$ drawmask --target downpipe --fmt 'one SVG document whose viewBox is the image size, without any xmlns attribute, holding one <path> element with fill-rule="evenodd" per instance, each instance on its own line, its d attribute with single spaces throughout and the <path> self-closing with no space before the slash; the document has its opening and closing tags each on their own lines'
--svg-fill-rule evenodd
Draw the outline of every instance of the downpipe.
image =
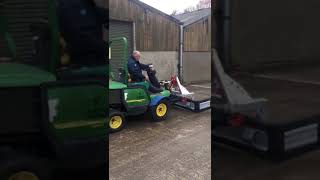
<svg viewBox="0 0 320 180">
<path fill-rule="evenodd" d="M 216 19 L 217 23 L 217 28 L 216 35 L 217 43 L 216 48 L 224 68 L 226 72 L 229 72 L 231 68 L 232 63 L 231 62 L 231 10 L 231 0 L 218 0 L 217 3 Z"/>
<path fill-rule="evenodd" d="M 183 25 L 180 25 L 180 29 L 179 33 L 180 31 L 179 44 L 179 56 L 178 71 L 178 76 L 182 83 L 184 81 L 183 76 L 183 63 L 182 65 L 183 61 Z"/>
</svg>

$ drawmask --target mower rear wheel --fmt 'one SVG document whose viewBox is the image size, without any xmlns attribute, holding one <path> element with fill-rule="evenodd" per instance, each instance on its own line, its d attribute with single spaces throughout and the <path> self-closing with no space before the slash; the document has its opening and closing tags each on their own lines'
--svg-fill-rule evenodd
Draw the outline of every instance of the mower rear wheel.
<svg viewBox="0 0 320 180">
<path fill-rule="evenodd" d="M 166 119 L 168 116 L 170 109 L 170 105 L 168 101 L 169 100 L 164 99 L 160 101 L 157 104 L 157 105 L 151 107 L 150 110 L 152 120 L 158 122 L 166 120 Z"/>
<path fill-rule="evenodd" d="M 111 110 L 109 114 L 109 118 L 108 125 L 109 131 L 110 133 L 114 133 L 120 131 L 124 128 L 126 124 L 126 120 L 124 114 L 122 112 L 115 110 Z"/>
</svg>

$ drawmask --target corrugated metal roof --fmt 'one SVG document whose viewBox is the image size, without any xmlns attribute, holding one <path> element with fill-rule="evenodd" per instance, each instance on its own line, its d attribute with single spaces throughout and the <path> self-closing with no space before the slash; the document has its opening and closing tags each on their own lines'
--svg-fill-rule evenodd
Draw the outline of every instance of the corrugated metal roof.
<svg viewBox="0 0 320 180">
<path fill-rule="evenodd" d="M 130 0 L 130 1 L 135 3 L 143 7 L 144 8 L 148 9 L 152 11 L 162 15 L 177 23 L 178 25 L 179 23 L 181 26 L 182 22 L 181 22 L 173 16 L 171 16 L 151 6 L 139 0 Z"/>
<path fill-rule="evenodd" d="M 202 9 L 191 12 L 175 15 L 174 17 L 179 20 L 183 23 L 183 26 L 186 26 L 198 21 L 209 16 L 210 16 L 211 12 L 211 8 L 206 8 Z"/>
</svg>

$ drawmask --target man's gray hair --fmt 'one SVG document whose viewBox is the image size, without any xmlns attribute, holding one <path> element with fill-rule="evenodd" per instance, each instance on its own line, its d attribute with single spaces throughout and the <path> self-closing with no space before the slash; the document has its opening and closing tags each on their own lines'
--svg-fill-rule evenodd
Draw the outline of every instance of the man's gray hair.
<svg viewBox="0 0 320 180">
<path fill-rule="evenodd" d="M 141 54 L 140 51 L 134 50 L 132 54 L 134 55 L 137 54 Z"/>
</svg>

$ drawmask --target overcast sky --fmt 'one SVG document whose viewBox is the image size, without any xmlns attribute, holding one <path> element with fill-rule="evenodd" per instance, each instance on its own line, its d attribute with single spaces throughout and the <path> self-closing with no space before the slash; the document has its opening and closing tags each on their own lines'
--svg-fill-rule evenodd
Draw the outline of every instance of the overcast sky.
<svg viewBox="0 0 320 180">
<path fill-rule="evenodd" d="M 196 6 L 199 1 L 200 0 L 139 0 L 159 10 L 168 14 L 170 14 L 175 10 L 177 10 L 179 12 L 183 12 L 183 10 L 191 6 Z"/>
</svg>

